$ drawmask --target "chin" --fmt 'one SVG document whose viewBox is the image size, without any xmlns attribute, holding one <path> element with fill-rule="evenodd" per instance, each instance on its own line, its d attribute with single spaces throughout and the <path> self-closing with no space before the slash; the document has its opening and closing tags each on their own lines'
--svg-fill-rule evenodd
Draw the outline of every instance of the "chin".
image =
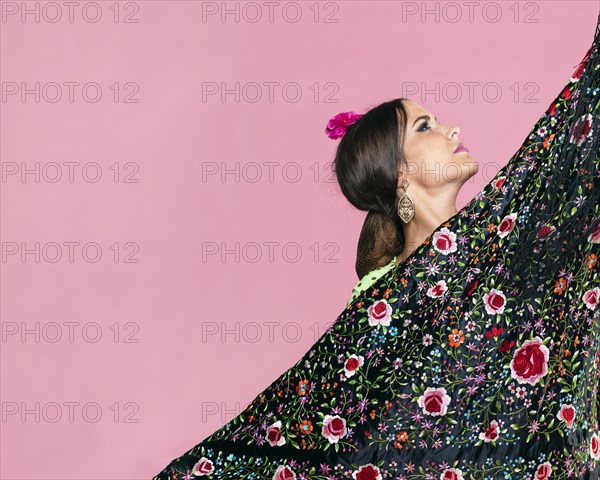
<svg viewBox="0 0 600 480">
<path fill-rule="evenodd" d="M 479 166 L 480 166 L 478 161 L 474 159 L 473 158 L 471 162 L 469 165 L 469 169 L 471 173 L 470 173 L 469 177 L 472 177 L 477 174 L 479 170 Z"/>
<path fill-rule="evenodd" d="M 467 179 L 472 177 L 478 173 L 480 165 L 478 161 L 473 157 L 471 156 L 469 152 L 460 152 L 462 155 L 461 160 L 461 164 L 467 174 L 465 176 Z"/>
</svg>

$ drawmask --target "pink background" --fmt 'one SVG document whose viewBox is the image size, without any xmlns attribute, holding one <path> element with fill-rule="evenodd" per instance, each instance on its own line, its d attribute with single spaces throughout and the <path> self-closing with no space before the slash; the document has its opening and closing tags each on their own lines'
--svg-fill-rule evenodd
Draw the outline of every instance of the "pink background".
<svg viewBox="0 0 600 480">
<path fill-rule="evenodd" d="M 357 278 L 354 269 L 356 244 L 365 213 L 350 207 L 335 183 L 323 181 L 337 144 L 323 134 L 327 120 L 340 111 L 365 111 L 381 102 L 405 95 L 401 82 L 434 83 L 497 82 L 504 94 L 496 103 L 484 100 L 478 87 L 473 100 L 410 96 L 441 119 L 461 126 L 461 139 L 481 165 L 479 172 L 460 192 L 456 209 L 465 205 L 515 152 L 537 120 L 566 83 L 591 44 L 600 3 L 593 1 L 500 2 L 502 18 L 494 23 L 476 7 L 472 23 L 465 17 L 454 23 L 447 17 L 402 16 L 402 8 L 420 8 L 423 2 L 377 1 L 320 2 L 318 23 L 314 21 L 315 2 L 298 2 L 303 16 L 296 24 L 282 19 L 281 8 L 275 10 L 274 21 L 208 17 L 203 23 L 200 1 L 137 1 L 138 11 L 121 1 L 119 22 L 114 22 L 111 2 L 98 2 L 103 16 L 96 24 L 83 19 L 79 7 L 71 24 L 65 14 L 58 22 L 6 14 L 9 2 L 3 2 L 1 45 L 2 114 L 1 271 L 1 479 L 148 479 L 230 419 L 308 350 L 343 310 Z M 33 89 L 35 82 L 98 82 L 104 95 L 97 103 L 83 101 L 78 87 L 72 104 L 65 95 L 57 103 L 9 94 L 11 82 Z M 257 182 L 201 177 L 207 161 L 242 167 L 253 161 L 262 166 L 263 178 Z M 256 102 L 211 96 L 203 102 L 202 82 L 263 86 L 263 98 Z M 261 260 L 202 255 L 202 242 L 264 246 Z M 63 178 L 56 182 L 12 173 L 12 167 L 33 169 L 36 164 L 63 164 Z M 71 264 L 64 242 L 99 243 L 103 256 L 98 262 L 84 261 L 80 246 Z M 296 103 L 284 100 L 279 87 L 270 103 L 263 82 L 298 83 L 303 95 Z M 48 248 L 38 262 L 32 253 L 21 259 L 22 248 L 34 250 L 35 243 L 63 245 L 61 260 L 49 262 L 56 249 Z M 84 181 L 81 166 L 96 161 L 103 173 L 99 182 Z M 240 330 L 240 338 L 202 335 L 207 326 L 221 327 Z M 283 257 L 281 245 L 297 241 L 303 256 L 296 262 Z M 285 181 L 282 166 L 298 164 L 303 175 L 298 182 Z M 137 103 L 123 103 L 126 82 L 138 84 Z M 137 164 L 136 183 L 123 183 L 128 161 Z M 327 81 L 337 85 L 333 103 L 325 102 Z M 99 405 L 102 417 L 92 422 L 93 409 L 81 411 L 84 404 Z M 52 321 L 62 328 L 62 339 L 52 343 Z M 264 242 L 279 242 L 271 263 Z M 64 162 L 78 162 L 72 184 Z M 269 183 L 267 162 L 276 162 L 274 181 Z M 115 104 L 111 86 L 117 82 L 121 96 Z M 73 422 L 69 421 L 67 402 L 75 402 Z M 73 342 L 68 340 L 68 322 L 75 322 Z M 61 406 L 62 417 L 56 421 L 52 401 Z M 131 12 L 138 23 L 123 23 L 123 16 Z M 37 327 L 41 337 L 20 334 Z M 103 335 L 96 343 L 89 339 L 99 330 Z M 540 90 L 524 87 L 525 82 L 535 82 Z M 138 263 L 123 262 L 129 252 Z M 123 341 L 129 332 L 138 343 Z M 523 101 L 529 92 L 537 104 Z M 260 330 L 244 330 L 254 321 Z M 112 178 L 117 163 L 120 181 Z M 323 21 L 328 13 L 337 23 Z M 465 15 L 468 6 L 457 2 Z M 115 263 L 115 241 L 120 255 Z M 137 253 L 126 242 L 138 244 Z"/>
</svg>

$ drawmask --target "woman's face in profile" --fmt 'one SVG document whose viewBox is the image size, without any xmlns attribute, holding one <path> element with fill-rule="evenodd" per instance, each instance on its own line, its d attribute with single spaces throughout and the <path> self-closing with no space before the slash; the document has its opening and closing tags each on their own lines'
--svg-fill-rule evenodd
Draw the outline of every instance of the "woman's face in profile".
<svg viewBox="0 0 600 480">
<path fill-rule="evenodd" d="M 436 187 L 451 182 L 458 182 L 462 184 L 478 172 L 479 165 L 467 151 L 454 152 L 460 142 L 460 129 L 455 125 L 440 123 L 434 114 L 425 109 L 415 102 L 405 99 L 404 104 L 408 114 L 404 143 L 404 153 L 409 167 L 407 172 L 401 172 L 403 178 L 408 178 L 409 182 L 416 182 L 425 187 Z"/>
</svg>

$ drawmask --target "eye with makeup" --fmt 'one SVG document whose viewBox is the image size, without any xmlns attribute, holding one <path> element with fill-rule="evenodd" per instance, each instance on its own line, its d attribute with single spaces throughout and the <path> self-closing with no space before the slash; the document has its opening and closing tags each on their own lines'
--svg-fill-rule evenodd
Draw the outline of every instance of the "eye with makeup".
<svg viewBox="0 0 600 480">
<path fill-rule="evenodd" d="M 418 129 L 417 131 L 420 132 L 425 131 L 427 129 L 431 129 L 430 128 L 428 122 L 429 121 L 424 121 Z M 427 128 L 423 128 L 426 126 L 427 126 Z"/>
</svg>

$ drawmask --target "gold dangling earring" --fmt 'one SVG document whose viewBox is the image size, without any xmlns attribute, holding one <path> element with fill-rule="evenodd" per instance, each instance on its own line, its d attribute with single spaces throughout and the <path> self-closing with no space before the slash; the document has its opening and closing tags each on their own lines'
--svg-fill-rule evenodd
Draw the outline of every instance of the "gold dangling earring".
<svg viewBox="0 0 600 480">
<path fill-rule="evenodd" d="M 399 216 L 404 223 L 408 223 L 413 217 L 415 212 L 415 208 L 413 199 L 408 195 L 406 191 L 408 186 L 408 181 L 404 179 L 402 186 L 404 190 L 404 194 L 400 197 L 397 203 L 397 212 Z"/>
</svg>

